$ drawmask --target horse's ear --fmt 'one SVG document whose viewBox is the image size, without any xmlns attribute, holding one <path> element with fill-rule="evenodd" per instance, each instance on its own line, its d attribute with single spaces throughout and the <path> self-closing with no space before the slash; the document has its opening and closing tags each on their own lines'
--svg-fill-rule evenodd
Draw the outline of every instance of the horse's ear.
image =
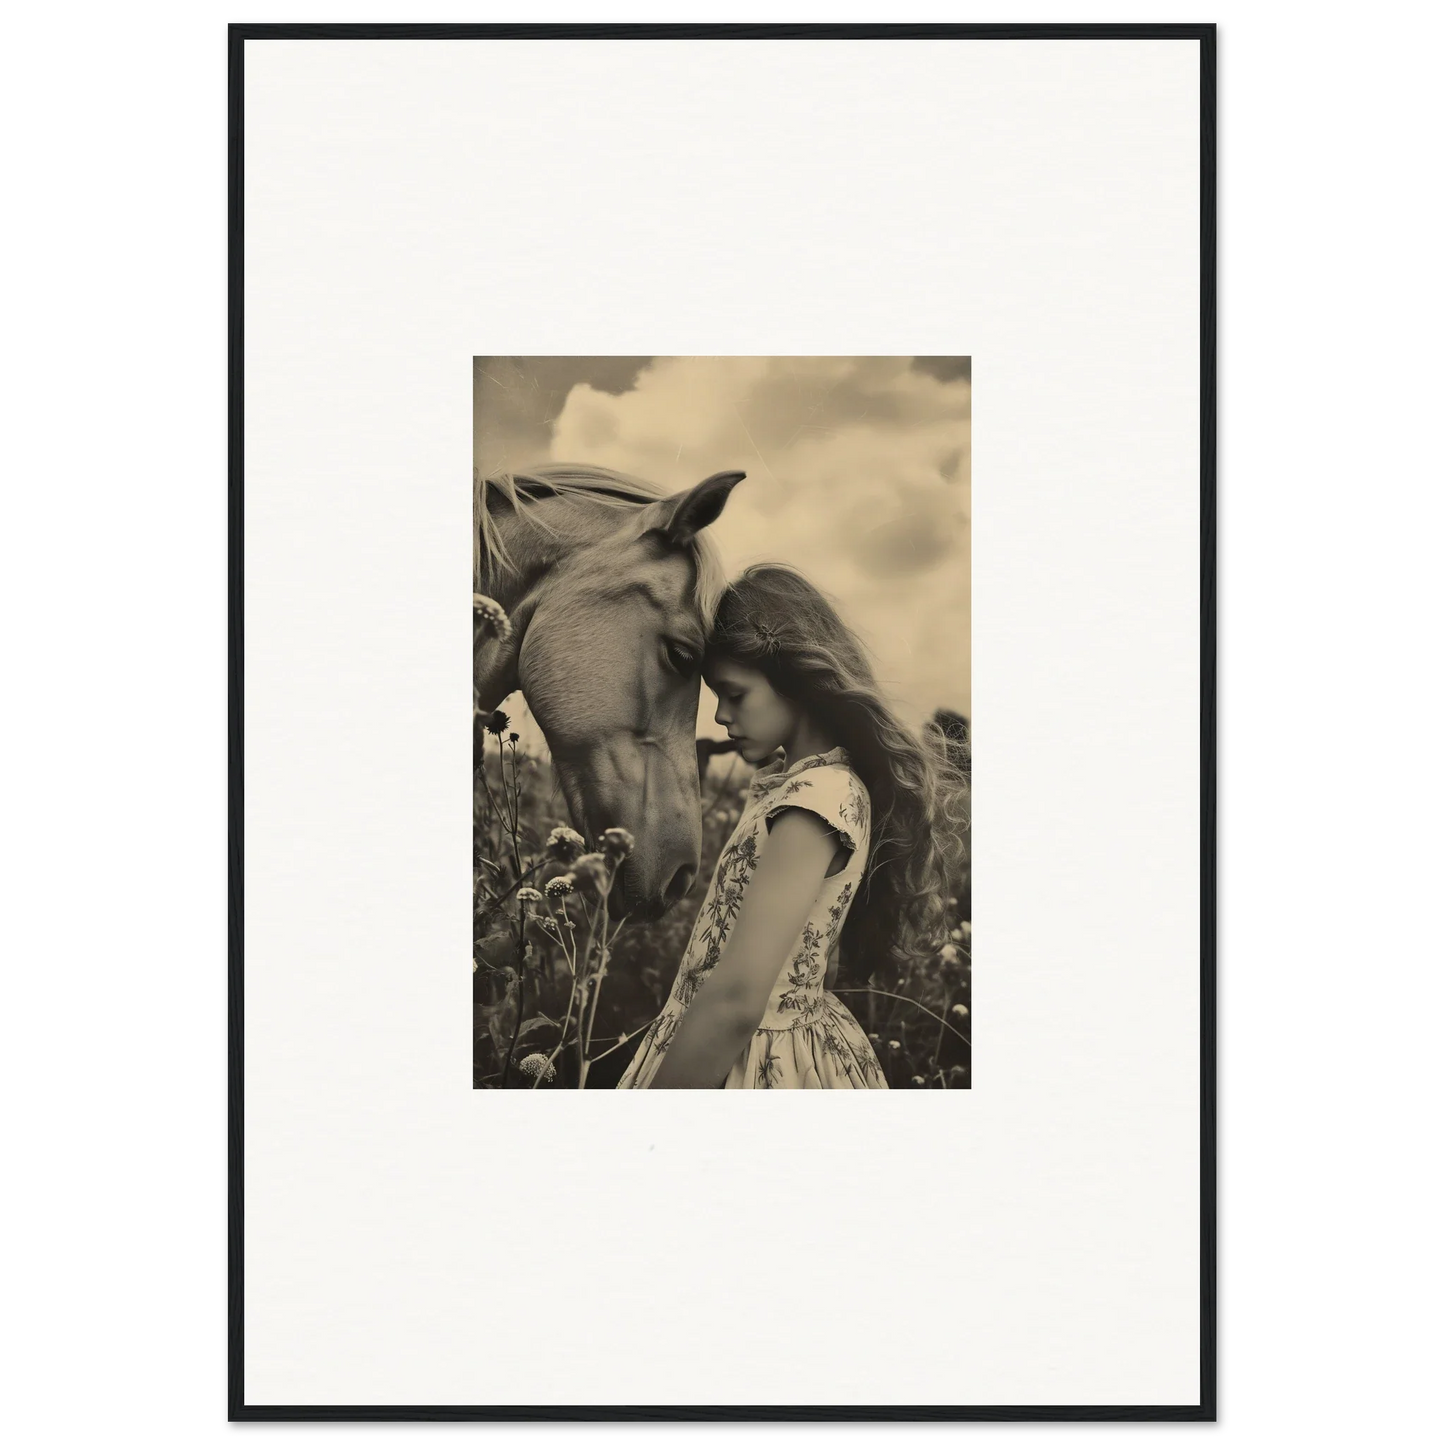
<svg viewBox="0 0 1445 1445">
<path fill-rule="evenodd" d="M 670 546 L 679 548 L 690 544 L 699 532 L 717 520 L 724 508 L 734 486 L 747 475 L 739 471 L 718 472 L 689 489 L 646 507 L 639 520 L 641 533 L 659 532 Z"/>
</svg>

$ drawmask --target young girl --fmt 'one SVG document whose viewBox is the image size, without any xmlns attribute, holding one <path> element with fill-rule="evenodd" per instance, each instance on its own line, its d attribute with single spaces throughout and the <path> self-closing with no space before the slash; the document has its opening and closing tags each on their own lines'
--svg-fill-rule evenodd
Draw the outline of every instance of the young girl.
<svg viewBox="0 0 1445 1445">
<path fill-rule="evenodd" d="M 751 567 L 723 594 L 704 664 L 704 677 L 719 699 L 715 720 L 727 728 L 744 760 L 758 765 L 781 748 L 784 757 L 756 772 L 744 811 L 719 860 L 667 1003 L 619 1082 L 618 1088 L 887 1088 L 884 1075 L 866 1034 L 848 1008 L 824 986 L 833 982 L 830 955 L 838 944 L 845 971 L 862 982 L 884 961 L 935 949 L 942 906 L 965 826 L 965 785 L 937 747 L 914 740 L 884 703 L 860 645 L 820 593 L 796 571 L 776 564 Z"/>
</svg>

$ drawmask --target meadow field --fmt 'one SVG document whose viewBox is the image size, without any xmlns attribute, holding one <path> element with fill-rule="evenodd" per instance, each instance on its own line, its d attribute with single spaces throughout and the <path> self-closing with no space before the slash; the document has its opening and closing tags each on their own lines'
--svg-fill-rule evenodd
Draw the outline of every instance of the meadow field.
<svg viewBox="0 0 1445 1445">
<path fill-rule="evenodd" d="M 607 898 L 631 840 L 614 829 L 590 842 L 571 831 L 545 755 L 527 748 L 504 711 L 474 716 L 474 844 L 473 1081 L 476 1088 L 614 1088 L 643 1033 L 666 1000 L 718 857 L 741 814 L 753 769 L 733 756 L 710 760 L 702 780 L 703 846 L 699 877 L 691 892 L 664 919 L 646 926 L 619 925 L 607 918 Z M 929 959 L 905 969 L 879 969 L 866 985 L 840 977 L 833 989 L 868 1031 L 891 1088 L 969 1088 L 971 1083 L 971 936 L 969 880 L 966 871 L 950 896 L 945 926 Z"/>
</svg>

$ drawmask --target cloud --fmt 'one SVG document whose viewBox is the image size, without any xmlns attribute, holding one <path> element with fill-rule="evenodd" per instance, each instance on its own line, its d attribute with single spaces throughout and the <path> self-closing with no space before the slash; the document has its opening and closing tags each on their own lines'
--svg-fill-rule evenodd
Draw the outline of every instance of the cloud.
<svg viewBox="0 0 1445 1445">
<path fill-rule="evenodd" d="M 914 368 L 945 382 L 959 378 L 971 382 L 971 357 L 962 357 L 915 356 L 910 361 Z"/>
<path fill-rule="evenodd" d="M 651 357 L 477 357 L 473 359 L 474 427 L 474 463 L 484 474 L 504 469 L 524 467 L 547 455 L 554 422 L 576 384 L 583 381 L 604 393 L 621 394 L 629 390 Z"/>
<path fill-rule="evenodd" d="M 634 387 L 616 395 L 585 379 L 571 387 L 551 426 L 550 459 L 604 465 L 683 488 L 718 470 L 737 468 L 748 472 L 713 531 L 730 572 L 761 559 L 795 564 L 829 594 L 875 655 L 880 677 L 907 719 L 916 725 L 938 705 L 970 711 L 969 653 L 971 385 L 965 358 L 776 358 L 657 358 L 637 373 Z"/>
</svg>

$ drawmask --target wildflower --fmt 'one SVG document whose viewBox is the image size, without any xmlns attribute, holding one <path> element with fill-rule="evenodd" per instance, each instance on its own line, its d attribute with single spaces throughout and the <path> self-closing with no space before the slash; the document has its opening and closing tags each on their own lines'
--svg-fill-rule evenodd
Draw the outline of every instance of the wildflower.
<svg viewBox="0 0 1445 1445">
<path fill-rule="evenodd" d="M 573 875 L 579 891 L 590 891 L 604 896 L 609 891 L 611 880 L 606 860 L 601 853 L 589 853 L 577 859 L 573 865 Z"/>
<path fill-rule="evenodd" d="M 546 883 L 544 891 L 547 898 L 554 899 L 559 899 L 573 892 L 575 880 L 571 872 L 552 879 Z"/>
<path fill-rule="evenodd" d="M 961 937 L 961 941 L 967 944 L 971 944 L 971 922 L 962 920 L 957 931 Z"/>
<path fill-rule="evenodd" d="M 484 636 L 494 637 L 504 642 L 510 638 L 511 630 L 510 621 L 504 609 L 494 599 L 474 592 L 474 625 L 479 628 Z"/>
<path fill-rule="evenodd" d="M 478 969 L 478 965 L 476 960 L 474 957 L 473 962 L 473 972 L 475 973 Z"/>
<path fill-rule="evenodd" d="M 547 838 L 546 851 L 548 858 L 565 863 L 569 863 L 581 855 L 585 849 L 585 841 L 579 833 L 569 827 L 559 826 L 553 829 Z"/>
<path fill-rule="evenodd" d="M 607 856 L 619 859 L 627 857 L 633 849 L 635 842 L 633 835 L 626 829 L 615 827 L 604 831 L 601 841 L 603 851 Z"/>
<path fill-rule="evenodd" d="M 508 716 L 499 709 L 493 711 L 484 724 L 487 731 L 497 736 L 508 730 L 510 723 Z"/>
<path fill-rule="evenodd" d="M 520 741 L 520 736 L 517 732 L 513 731 L 508 734 L 508 741 L 515 745 Z"/>
<path fill-rule="evenodd" d="M 910 1081 L 913 1087 L 921 1088 L 925 1086 L 925 1080 L 922 1076 L 914 1074 Z"/>
<path fill-rule="evenodd" d="M 881 1041 L 880 1035 L 876 1033 L 870 1032 L 867 1036 L 870 1042 L 877 1046 Z"/>
<path fill-rule="evenodd" d="M 952 1006 L 951 1013 L 965 1020 L 969 1015 L 969 1010 L 963 1003 L 958 1003 Z"/>
<path fill-rule="evenodd" d="M 888 1049 L 891 1051 L 901 1051 L 901 1044 L 899 1040 L 895 1039 L 889 1039 L 887 1045 Z"/>
<path fill-rule="evenodd" d="M 950 1068 L 948 1074 L 948 1080 L 950 1087 L 962 1087 L 967 1085 L 967 1069 L 962 1066 L 956 1065 Z"/>
<path fill-rule="evenodd" d="M 518 890 L 517 897 L 518 901 L 524 904 L 533 903 L 543 903 L 543 894 L 533 887 L 523 887 Z"/>
<path fill-rule="evenodd" d="M 947 901 L 950 908 L 957 908 L 958 900 L 956 897 L 950 896 Z"/>
<path fill-rule="evenodd" d="M 958 927 L 951 931 L 949 936 L 952 942 L 959 943 L 963 941 L 964 935 L 962 928 Z"/>
<path fill-rule="evenodd" d="M 544 1082 L 552 1082 L 556 1076 L 556 1069 L 544 1054 L 534 1053 L 528 1055 L 519 1061 L 518 1068 L 527 1077 L 535 1080 L 539 1078 Z"/>
<path fill-rule="evenodd" d="M 956 966 L 961 962 L 962 956 L 959 950 L 951 944 L 946 944 L 939 950 L 938 957 L 941 963 L 948 967 Z"/>
</svg>

